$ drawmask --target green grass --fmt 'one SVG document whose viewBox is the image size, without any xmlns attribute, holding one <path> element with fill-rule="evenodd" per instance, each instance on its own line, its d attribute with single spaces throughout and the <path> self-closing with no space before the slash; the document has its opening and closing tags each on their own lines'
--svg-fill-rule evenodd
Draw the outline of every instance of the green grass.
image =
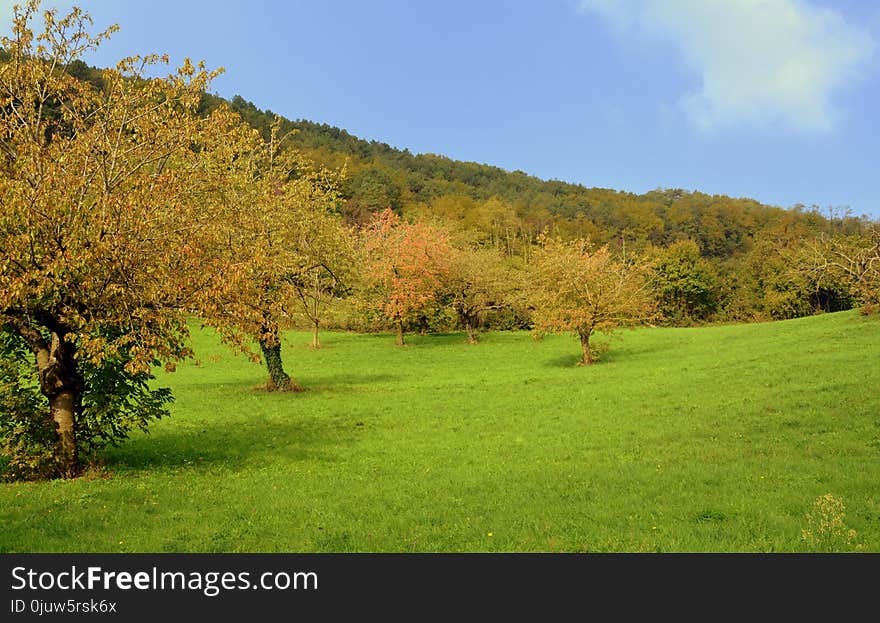
<svg viewBox="0 0 880 623">
<path fill-rule="evenodd" d="M 0 552 L 133 552 L 548 551 L 813 551 L 880 550 L 880 321 L 849 312 L 776 323 L 689 329 L 644 329 L 620 334 L 600 363 L 590 368 L 575 367 L 580 346 L 564 335 L 535 342 L 527 333 L 490 333 L 479 346 L 468 346 L 461 334 L 410 337 L 407 349 L 396 348 L 388 335 L 325 334 L 323 350 L 310 351 L 306 334 L 289 334 L 285 352 L 288 367 L 308 392 L 272 395 L 253 389 L 265 380 L 261 367 L 223 349 L 210 332 L 198 332 L 195 345 L 203 365 L 189 364 L 159 380 L 175 389 L 173 416 L 107 453 L 102 478 L 0 485 Z M 846 503 L 845 527 L 856 532 L 855 542 L 806 543 L 801 537 L 815 500 L 828 492 Z"/>
</svg>

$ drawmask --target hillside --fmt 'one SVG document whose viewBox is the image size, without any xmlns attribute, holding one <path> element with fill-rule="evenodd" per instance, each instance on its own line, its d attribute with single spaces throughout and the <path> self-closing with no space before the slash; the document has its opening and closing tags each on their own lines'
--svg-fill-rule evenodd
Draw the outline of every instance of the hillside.
<svg viewBox="0 0 880 623">
<path fill-rule="evenodd" d="M 480 231 L 511 254 L 519 254 L 542 233 L 589 237 L 596 242 L 637 249 L 649 246 L 665 246 L 687 238 L 698 243 L 703 257 L 725 261 L 749 251 L 757 239 L 812 235 L 820 232 L 849 234 L 863 231 L 868 219 L 826 206 L 771 206 L 752 199 L 707 194 L 696 190 L 658 188 L 643 195 L 603 188 L 592 188 L 557 180 L 543 180 L 521 171 L 507 171 L 496 166 L 454 160 L 437 154 L 414 154 L 406 149 L 396 149 L 383 142 L 356 137 L 344 129 L 304 119 L 283 119 L 283 131 L 296 130 L 290 142 L 318 163 L 333 170 L 346 169 L 341 210 L 351 222 L 363 223 L 376 211 L 388 207 L 411 216 L 436 218 Z M 206 93 L 201 107 L 204 114 L 224 103 L 240 113 L 248 123 L 266 133 L 276 114 L 259 108 L 238 94 L 230 100 Z M 71 74 L 101 87 L 101 71 L 76 60 L 71 67 Z"/>
<path fill-rule="evenodd" d="M 321 164 L 334 169 L 347 164 L 348 177 L 344 190 L 346 216 L 358 222 L 367 214 L 389 206 L 400 212 L 434 216 L 487 229 L 497 228 L 496 236 L 533 240 L 539 232 L 550 230 L 565 236 L 582 235 L 603 243 L 666 246 L 680 239 L 696 240 L 705 258 L 729 258 L 749 250 L 754 240 L 769 231 L 786 231 L 852 233 L 862 230 L 866 219 L 813 206 L 795 206 L 789 209 L 762 204 L 755 200 L 676 189 L 658 189 L 641 195 L 603 188 L 591 188 L 556 180 L 543 180 L 520 171 L 509 172 L 495 166 L 453 160 L 440 155 L 411 153 L 374 140 L 363 140 L 339 128 L 302 119 L 285 121 L 285 128 L 297 131 L 291 142 Z M 270 111 L 262 111 L 238 95 L 227 103 L 253 126 L 266 132 L 275 115 Z M 205 111 L 224 101 L 215 96 L 206 96 Z"/>
</svg>

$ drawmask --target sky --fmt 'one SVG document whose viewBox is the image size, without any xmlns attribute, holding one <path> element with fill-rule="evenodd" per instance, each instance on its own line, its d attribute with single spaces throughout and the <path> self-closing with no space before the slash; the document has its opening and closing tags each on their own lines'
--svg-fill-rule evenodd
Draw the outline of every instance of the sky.
<svg viewBox="0 0 880 623">
<path fill-rule="evenodd" d="M 83 0 L 76 3 L 93 15 L 96 29 L 117 23 L 121 29 L 85 61 L 105 67 L 130 54 L 167 53 L 178 63 L 188 56 L 226 70 L 210 89 L 226 98 L 238 94 L 265 110 L 342 127 L 355 135 L 419 153 L 434 153 L 580 184 L 640 193 L 662 187 L 750 198 L 784 208 L 800 204 L 880 218 L 880 2 L 858 0 L 448 0 L 441 2 L 405 0 L 169 1 Z M 3 31 L 7 31 L 13 1 L 0 0 Z M 44 7 L 69 8 L 71 1 L 44 1 Z"/>
</svg>

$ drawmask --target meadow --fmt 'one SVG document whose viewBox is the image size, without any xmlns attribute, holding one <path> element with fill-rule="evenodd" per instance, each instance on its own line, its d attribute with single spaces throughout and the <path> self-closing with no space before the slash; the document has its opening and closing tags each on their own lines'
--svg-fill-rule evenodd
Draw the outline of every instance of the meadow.
<svg viewBox="0 0 880 623">
<path fill-rule="evenodd" d="M 393 335 L 322 334 L 323 349 L 311 350 L 307 333 L 288 332 L 284 348 L 287 369 L 307 391 L 272 395 L 256 388 L 266 380 L 263 367 L 225 349 L 210 331 L 195 332 L 195 350 L 202 363 L 186 363 L 174 374 L 159 373 L 156 384 L 173 388 L 176 399 L 171 416 L 102 455 L 103 464 L 77 480 L 0 485 L 0 552 L 747 552 L 880 551 L 880 321 L 850 311 L 774 323 L 696 328 L 647 328 L 619 333 L 596 366 L 576 367 L 580 348 L 575 338 L 554 335 L 537 342 L 529 333 L 489 332 L 478 345 L 466 345 L 463 333 L 409 336 L 407 348 L 395 348 Z M 813 504 L 827 494 L 825 508 L 817 510 Z"/>
</svg>

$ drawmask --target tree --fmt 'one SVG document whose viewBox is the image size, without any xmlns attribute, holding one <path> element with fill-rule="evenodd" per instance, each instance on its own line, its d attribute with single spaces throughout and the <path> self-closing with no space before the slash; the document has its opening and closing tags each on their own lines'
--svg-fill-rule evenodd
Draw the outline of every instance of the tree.
<svg viewBox="0 0 880 623">
<path fill-rule="evenodd" d="M 806 246 L 805 259 L 808 274 L 815 280 L 817 286 L 831 291 L 841 289 L 841 283 L 845 284 L 866 313 L 880 310 L 880 226 L 874 225 L 863 235 L 825 237 L 813 241 Z"/>
<path fill-rule="evenodd" d="M 328 227 L 311 241 L 311 245 L 315 252 L 313 262 L 290 280 L 295 293 L 299 309 L 309 322 L 312 328 L 312 348 L 320 349 L 319 328 L 326 313 L 333 301 L 341 298 L 351 292 L 358 268 L 353 233 L 339 225 Z"/>
<path fill-rule="evenodd" d="M 364 274 L 376 309 L 397 328 L 397 346 L 404 346 L 404 324 L 415 320 L 429 308 L 437 303 L 443 276 L 447 273 L 450 257 L 450 250 L 447 234 L 440 229 L 421 223 L 406 223 L 391 210 L 387 209 L 377 215 L 363 231 L 365 262 Z"/>
<path fill-rule="evenodd" d="M 821 311 L 830 312 L 851 308 L 853 303 L 851 289 L 840 274 L 816 270 L 816 262 L 825 263 L 824 238 L 796 227 L 790 230 L 783 228 L 763 232 L 755 238 L 752 249 L 739 261 L 733 263 L 731 273 L 725 276 L 725 286 L 730 291 L 727 297 L 727 314 L 735 318 L 780 320 L 810 315 Z"/>
<path fill-rule="evenodd" d="M 579 365 L 591 365 L 595 361 L 589 340 L 596 330 L 607 334 L 618 328 L 644 323 L 654 315 L 654 303 L 648 280 L 650 267 L 647 263 L 629 258 L 615 258 L 606 246 L 593 250 L 590 243 L 581 239 L 565 242 L 548 238 L 536 254 L 534 267 L 537 286 L 534 298 L 534 321 L 537 332 L 573 332 L 579 337 L 582 348 L 582 358 Z"/>
<path fill-rule="evenodd" d="M 509 304 L 517 290 L 512 269 L 505 264 L 503 256 L 496 249 L 472 248 L 452 250 L 448 273 L 444 280 L 444 288 L 461 325 L 465 329 L 469 344 L 478 343 L 477 332 L 482 316 L 488 311 L 500 309 Z"/>
<path fill-rule="evenodd" d="M 348 248 L 341 220 L 334 211 L 337 196 L 335 175 L 316 168 L 298 151 L 284 147 L 284 136 L 280 136 L 280 120 L 276 119 L 266 141 L 254 130 L 241 129 L 225 146 L 216 145 L 214 167 L 225 176 L 226 191 L 217 210 L 222 214 L 214 231 L 212 252 L 225 263 L 236 268 L 228 274 L 216 275 L 215 290 L 221 293 L 202 303 L 205 320 L 219 329 L 225 339 L 248 353 L 250 339 L 257 340 L 268 371 L 267 391 L 299 390 L 284 368 L 281 352 L 281 323 L 294 300 L 311 301 L 313 319 L 317 324 L 320 292 L 311 292 L 312 283 L 321 285 L 324 273 L 333 276 Z"/>
<path fill-rule="evenodd" d="M 200 119 L 193 114 L 214 73 L 188 61 L 166 78 L 147 78 L 148 69 L 168 59 L 155 56 L 127 58 L 102 74 L 103 88 L 76 79 L 66 70 L 85 53 L 97 47 L 116 27 L 94 36 L 88 33 L 92 19 L 77 8 L 61 19 L 55 11 L 45 11 L 43 32 L 35 34 L 31 27 L 40 3 L 32 0 L 14 15 L 12 35 L 1 40 L 7 59 L 0 64 L 0 326 L 11 347 L 2 349 L 4 358 L 24 347 L 31 353 L 33 376 L 15 381 L 38 389 L 45 405 L 39 411 L 53 441 L 54 474 L 70 477 L 78 472 L 80 445 L 121 438 L 129 430 L 165 413 L 169 391 L 148 388 L 152 367 L 164 363 L 169 367 L 190 353 L 184 311 L 207 294 L 208 276 L 227 269 L 205 251 L 204 239 L 216 220 L 205 198 L 222 183 L 205 169 L 206 137 L 219 144 L 234 120 L 221 113 Z"/>
<path fill-rule="evenodd" d="M 342 212 L 350 222 L 363 225 L 369 221 L 374 215 L 384 209 L 389 208 L 399 214 L 401 206 L 401 189 L 383 167 L 371 165 L 361 169 L 350 176 L 345 185 L 345 195 L 347 200 L 342 207 Z"/>
<path fill-rule="evenodd" d="M 708 318 L 717 309 L 717 279 L 713 268 L 700 254 L 699 246 L 690 239 L 674 243 L 666 248 L 655 251 L 654 272 L 654 287 L 658 301 L 658 310 L 664 317 L 677 324 Z"/>
</svg>

